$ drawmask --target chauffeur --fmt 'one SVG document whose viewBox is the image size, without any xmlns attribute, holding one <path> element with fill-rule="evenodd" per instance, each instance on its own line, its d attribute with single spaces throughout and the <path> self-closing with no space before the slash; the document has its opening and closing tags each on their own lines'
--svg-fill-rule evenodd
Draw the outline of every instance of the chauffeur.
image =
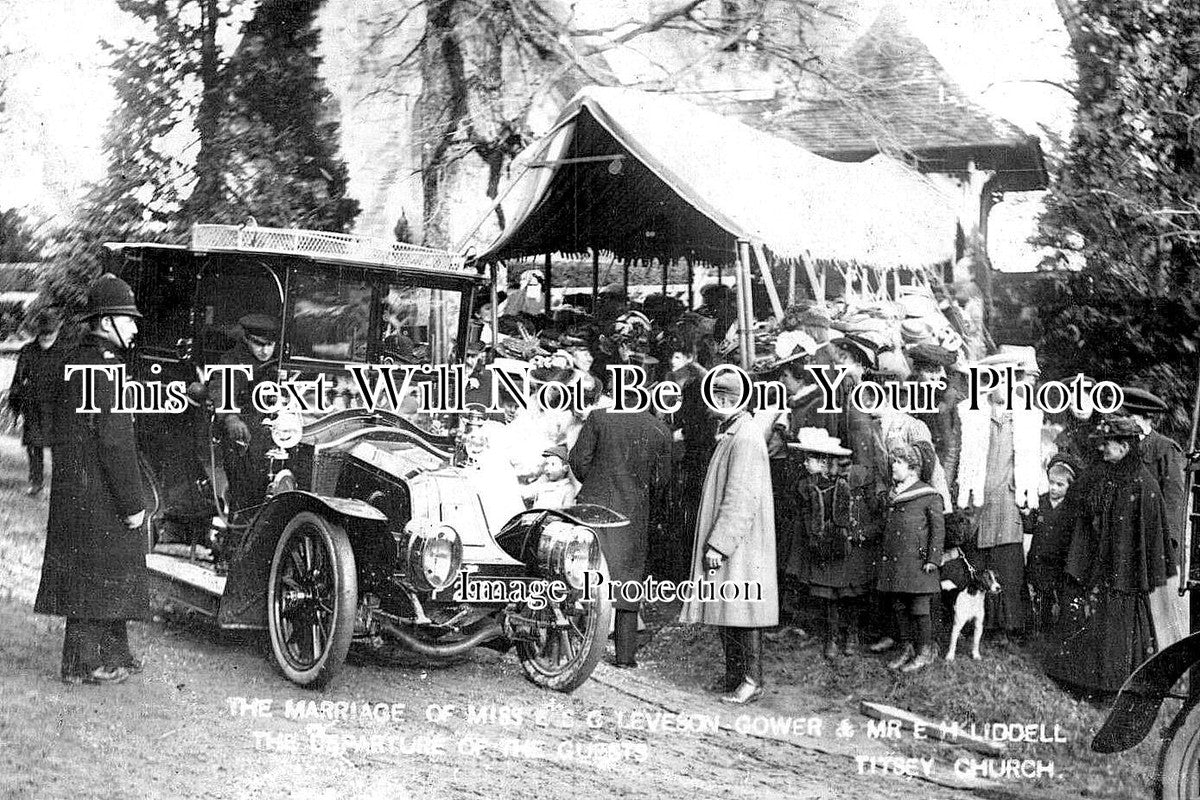
<svg viewBox="0 0 1200 800">
<path fill-rule="evenodd" d="M 238 324 L 241 330 L 241 340 L 217 360 L 220 365 L 245 365 L 252 368 L 250 378 L 238 373 L 233 373 L 235 403 L 241 411 L 218 414 L 222 461 L 229 484 L 229 510 L 232 514 L 261 503 L 265 498 L 268 477 L 266 453 L 271 445 L 270 435 L 263 424 L 264 415 L 253 407 L 251 400 L 252 391 L 259 383 L 277 378 L 277 364 L 274 359 L 280 328 L 278 318 L 262 313 L 250 313 L 240 318 Z M 222 374 L 217 372 L 210 383 L 209 395 L 215 404 L 220 404 L 224 384 Z"/>
<path fill-rule="evenodd" d="M 142 667 L 129 651 L 126 620 L 146 618 L 149 606 L 141 527 L 145 516 L 132 413 L 112 412 L 114 383 L 100 373 L 92 379 L 99 413 L 76 413 L 82 402 L 87 374 L 76 373 L 61 396 L 62 436 L 54 446 L 48 529 L 40 584 L 34 611 L 67 617 L 61 669 L 64 683 L 117 684 Z M 137 332 L 138 313 L 130 286 L 112 274 L 104 274 L 90 288 L 83 318 L 91 327 L 79 346 L 64 357 L 67 365 L 118 366 Z"/>
</svg>

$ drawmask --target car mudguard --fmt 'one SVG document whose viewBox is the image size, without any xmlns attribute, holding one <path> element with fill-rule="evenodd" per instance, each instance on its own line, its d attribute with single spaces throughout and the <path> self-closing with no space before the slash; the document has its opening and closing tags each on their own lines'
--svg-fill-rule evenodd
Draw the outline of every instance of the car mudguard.
<svg viewBox="0 0 1200 800">
<path fill-rule="evenodd" d="M 231 560 L 230 567 L 218 614 L 218 623 L 225 628 L 262 629 L 266 628 L 266 597 L 270 566 L 280 533 L 288 520 L 301 511 L 313 511 L 346 526 L 352 546 L 356 545 L 356 533 L 365 525 L 386 531 L 387 519 L 385 514 L 362 500 L 322 496 L 311 492 L 295 490 L 281 493 L 271 498 L 255 518 L 248 534 Z"/>
<path fill-rule="evenodd" d="M 606 507 L 593 504 L 582 504 L 563 509 L 532 509 L 517 514 L 506 523 L 495 537 L 496 543 L 510 556 L 528 565 L 536 565 L 539 536 L 543 527 L 550 520 L 559 519 L 590 528 L 614 527 L 627 524 L 628 520 L 625 516 Z"/>
<path fill-rule="evenodd" d="M 1102 753 L 1112 753 L 1129 749 L 1143 740 L 1152 728 L 1163 700 L 1177 681 L 1194 665 L 1200 662 L 1200 633 L 1194 633 L 1159 652 L 1143 663 L 1124 683 L 1104 723 L 1093 739 L 1091 745 L 1092 750 Z"/>
</svg>

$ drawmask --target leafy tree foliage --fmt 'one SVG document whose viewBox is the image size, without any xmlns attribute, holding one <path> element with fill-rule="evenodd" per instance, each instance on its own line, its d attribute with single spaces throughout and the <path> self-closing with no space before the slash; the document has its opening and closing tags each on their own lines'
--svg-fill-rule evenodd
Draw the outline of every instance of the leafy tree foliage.
<svg viewBox="0 0 1200 800">
<path fill-rule="evenodd" d="M 0 212 L 0 263 L 25 262 L 32 262 L 40 260 L 41 242 L 35 232 L 31 230 L 24 216 L 15 208 Z"/>
<path fill-rule="evenodd" d="M 225 71 L 226 103 L 219 118 L 218 149 L 223 158 L 218 167 L 222 177 L 221 192 L 206 205 L 208 221 L 244 222 L 251 215 L 261 225 L 347 231 L 359 210 L 358 202 L 346 196 L 347 168 L 337 155 L 338 127 L 331 98 L 317 72 L 319 61 L 315 54 L 319 36 L 312 26 L 320 0 L 265 0 L 245 28 L 242 42 Z"/>
<path fill-rule="evenodd" d="M 1196 268 L 1200 244 L 1200 164 L 1196 160 L 1200 131 L 1200 5 L 1162 0 L 1086 0 L 1073 9 L 1072 44 L 1079 71 L 1077 120 L 1066 158 L 1058 170 L 1041 223 L 1040 243 L 1055 247 L 1058 261 L 1082 263 L 1082 270 L 1057 273 L 1054 280 L 1042 282 L 1036 298 L 1042 320 L 1052 321 L 1042 333 L 1041 348 L 1053 371 L 1065 375 L 1082 370 L 1105 378 L 1147 386 L 1173 402 L 1178 412 L 1176 424 L 1184 423 L 1197 373 L 1197 330 L 1200 325 L 1200 273 Z"/>
<path fill-rule="evenodd" d="M 146 35 L 110 47 L 117 103 L 104 143 L 108 163 L 107 176 L 90 189 L 72 225 L 61 236 L 50 292 L 60 303 L 77 304 L 101 266 L 101 243 L 113 240 L 183 243 L 194 221 L 242 223 L 252 216 L 259 224 L 346 230 L 359 210 L 356 202 L 346 197 L 346 167 L 337 155 L 338 132 L 328 94 L 318 76 L 317 37 L 312 26 L 319 0 L 263 0 L 244 27 L 241 42 L 231 56 L 219 52 L 218 24 L 245 0 L 118 0 L 119 8 L 146 24 Z"/>
</svg>

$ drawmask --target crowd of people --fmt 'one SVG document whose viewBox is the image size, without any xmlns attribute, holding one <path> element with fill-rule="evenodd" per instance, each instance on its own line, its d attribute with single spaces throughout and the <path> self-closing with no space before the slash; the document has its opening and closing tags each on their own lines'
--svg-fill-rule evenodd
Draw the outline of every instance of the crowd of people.
<svg viewBox="0 0 1200 800">
<path fill-rule="evenodd" d="M 719 628 L 726 669 L 713 686 L 731 703 L 750 703 L 763 694 L 763 640 L 778 645 L 822 635 L 827 659 L 886 654 L 888 668 L 905 674 L 925 669 L 934 661 L 955 593 L 990 584 L 985 616 L 989 648 L 1035 639 L 1044 643 L 1045 668 L 1052 677 L 1091 692 L 1113 692 L 1147 656 L 1187 635 L 1187 608 L 1170 579 L 1181 569 L 1185 519 L 1185 457 L 1177 444 L 1153 429 L 1167 404 L 1139 386 L 1123 387 L 1123 406 L 1103 415 L 1084 402 L 1056 420 L 1019 402 L 1041 377 L 1033 348 L 993 344 L 984 327 L 978 290 L 966 284 L 911 287 L 896 300 L 795 304 L 774 322 L 755 325 L 752 355 L 739 353 L 734 293 L 720 284 L 705 287 L 699 309 L 657 294 L 633 304 L 618 287 L 607 287 L 590 310 L 564 303 L 548 318 L 527 294 L 475 309 L 488 344 L 470 355 L 475 369 L 510 370 L 584 399 L 580 407 L 521 408 L 513 397 L 488 398 L 496 383 L 477 380 L 468 397 L 505 410 L 503 421 L 480 419 L 459 429 L 467 466 L 486 472 L 478 484 L 499 525 L 521 508 L 596 503 L 622 514 L 626 524 L 597 530 L 612 579 L 637 583 L 649 574 L 672 581 L 756 584 L 757 595 L 687 600 L 679 619 Z M 139 504 L 125 488 L 138 486 L 131 432 L 119 452 L 109 445 L 108 415 L 76 415 L 52 425 L 36 384 L 42 362 L 62 363 L 58 316 L 48 312 L 30 321 L 32 340 L 21 353 L 8 400 L 24 419 L 32 494 L 42 489 L 41 447 L 80 441 L 92 449 L 68 460 L 121 473 L 120 490 L 108 494 L 129 551 L 119 570 L 80 567 L 78 548 L 49 544 L 37 610 L 69 617 L 63 678 L 101 683 L 121 679 L 138 666 L 115 622 L 138 614 L 82 607 L 73 575 L 82 569 L 119 582 L 140 561 Z M 127 285 L 107 275 L 88 298 L 90 358 L 113 359 L 129 345 L 138 315 Z M 673 383 L 682 397 L 676 411 L 612 412 L 612 364 L 641 366 L 644 384 Z M 850 401 L 859 385 L 893 386 L 904 380 L 936 384 L 935 402 L 911 414 L 894 401 L 866 409 Z M 614 618 L 616 666 L 635 668 L 640 604 L 621 598 Z M 718 369 L 705 396 L 705 375 L 723 363 L 751 363 L 750 378 L 782 388 L 786 406 L 754 408 L 738 375 Z M 972 406 L 963 377 L 971 364 L 1009 369 L 1017 391 L 993 390 Z M 252 314 L 240 322 L 255 363 L 269 359 L 279 327 L 277 319 Z M 55 470 L 54 482 L 72 486 L 51 499 L 51 515 L 80 513 L 88 480 Z M 226 438 L 236 440 L 245 422 L 225 418 Z M 826 407 L 824 385 L 835 387 L 835 408 Z"/>
<path fill-rule="evenodd" d="M 604 534 L 603 548 L 611 568 L 623 579 L 755 579 L 765 589 L 763 602 L 685 603 L 681 620 L 717 625 L 726 651 L 726 672 L 716 684 L 730 702 L 751 702 L 762 691 L 762 638 L 775 644 L 821 634 L 828 659 L 885 652 L 888 667 L 906 674 L 925 669 L 936 659 L 957 593 L 994 577 L 986 602 L 986 648 L 1041 642 L 1048 674 L 1087 692 L 1112 693 L 1147 656 L 1187 634 L 1186 606 L 1171 581 L 1182 562 L 1185 458 L 1179 446 L 1153 429 L 1166 404 L 1138 386 L 1124 387 L 1124 406 L 1104 415 L 1085 402 L 1055 418 L 994 390 L 974 409 L 967 398 L 966 373 L 970 364 L 1012 369 L 1018 400 L 1038 385 L 1040 370 L 1034 348 L 994 344 L 985 328 L 978 289 L 968 281 L 948 287 L 917 285 L 893 301 L 801 303 L 787 309 L 780 321 L 756 324 L 750 376 L 785 387 L 787 411 L 745 405 L 738 380 L 713 380 L 714 403 L 701 402 L 701 378 L 718 364 L 739 362 L 734 293 L 723 285 L 707 286 L 695 311 L 659 294 L 632 303 L 617 286 L 600 293 L 593 313 L 565 303 L 549 318 L 527 302 L 502 310 L 496 332 L 487 331 L 494 367 L 510 369 L 533 358 L 532 380 L 587 383 L 588 406 L 577 413 L 520 411 L 510 415 L 518 433 L 503 441 L 522 482 L 537 487 L 550 480 L 572 486 L 559 500 L 599 502 L 631 518 L 628 530 Z M 611 364 L 641 365 L 650 383 L 669 381 L 681 386 L 682 404 L 674 413 L 608 414 Z M 884 385 L 905 381 L 939 382 L 933 407 L 909 414 L 889 402 L 868 410 L 847 401 L 862 382 Z M 618 608 L 616 664 L 634 666 L 636 606 Z M 840 411 L 825 410 L 816 371 L 835 382 Z"/>
</svg>

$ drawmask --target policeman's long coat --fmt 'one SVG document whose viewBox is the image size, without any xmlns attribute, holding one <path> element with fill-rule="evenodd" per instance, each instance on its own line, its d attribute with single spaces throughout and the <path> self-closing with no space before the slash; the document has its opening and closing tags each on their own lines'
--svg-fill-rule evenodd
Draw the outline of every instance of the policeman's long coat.
<svg viewBox="0 0 1200 800">
<path fill-rule="evenodd" d="M 681 622 L 738 627 L 768 627 L 778 623 L 778 601 L 775 529 L 769 459 L 763 431 L 748 414 L 741 414 L 720 434 L 706 476 L 700 504 L 699 517 L 692 559 L 692 581 L 712 581 L 717 586 L 726 581 L 739 584 L 756 582 L 761 588 L 761 600 L 742 599 L 710 602 L 689 601 L 683 604 Z M 704 565 L 704 554 L 708 544 L 727 556 L 720 569 L 710 576 Z"/>
<path fill-rule="evenodd" d="M 123 519 L 143 510 L 143 497 L 132 414 L 111 412 L 115 386 L 106 379 L 97 378 L 95 400 L 100 413 L 78 413 L 84 378 L 77 374 L 62 392 L 64 429 L 61 444 L 55 446 L 46 543 L 40 585 L 35 604 L 35 612 L 72 617 L 99 619 L 146 619 L 149 609 L 145 559 L 145 537 L 142 529 L 128 530 Z M 117 365 L 122 362 L 107 341 L 90 335 L 65 359 L 67 364 L 90 364 Z"/>
<path fill-rule="evenodd" d="M 672 436 L 667 426 L 648 412 L 614 413 L 598 408 L 589 414 L 569 455 L 569 463 L 575 477 L 582 483 L 575 502 L 603 505 L 629 518 L 629 525 L 610 529 L 600 528 L 597 533 L 612 580 L 641 581 L 644 577 L 648 549 L 651 511 L 661 513 L 663 502 L 662 494 L 670 477 Z M 618 599 L 616 608 L 632 610 L 637 606 Z"/>
</svg>

